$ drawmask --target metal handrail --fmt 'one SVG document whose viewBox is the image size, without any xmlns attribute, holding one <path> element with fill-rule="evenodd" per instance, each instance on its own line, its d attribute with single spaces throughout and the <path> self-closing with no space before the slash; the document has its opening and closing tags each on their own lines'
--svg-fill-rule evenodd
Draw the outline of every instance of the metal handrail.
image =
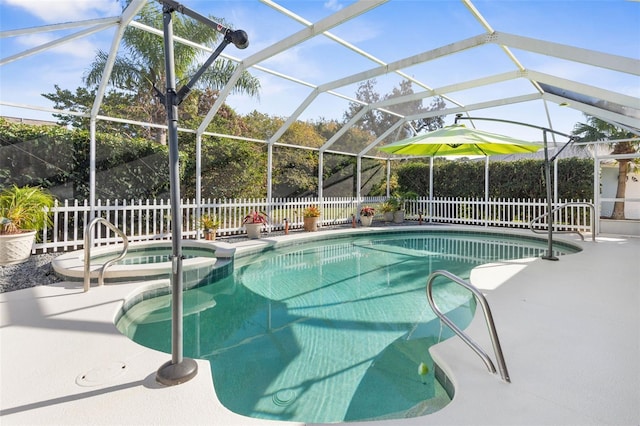
<svg viewBox="0 0 640 426">
<path fill-rule="evenodd" d="M 569 206 L 575 206 L 580 205 L 589 207 L 591 210 L 591 227 L 592 241 L 596 241 L 595 234 L 595 207 L 592 203 L 584 202 L 569 202 L 561 205 L 553 209 L 552 209 L 550 213 L 544 213 L 536 217 L 530 221 L 529 226 L 530 230 L 535 233 L 542 234 L 548 231 L 539 231 L 532 226 L 541 219 Z M 577 233 L 580 237 L 582 241 L 584 241 L 584 237 L 582 233 L 578 230 L 569 230 L 565 231 L 553 231 L 559 233 Z"/>
<path fill-rule="evenodd" d="M 485 297 L 477 288 L 470 283 L 447 271 L 443 270 L 436 270 L 430 274 L 427 282 L 426 291 L 429 304 L 436 315 L 464 341 L 483 361 L 490 372 L 496 374 L 496 368 L 486 352 L 449 319 L 444 314 L 437 306 L 433 300 L 432 287 L 434 279 L 438 276 L 443 276 L 449 279 L 471 291 L 479 303 L 482 308 L 491 339 L 496 359 L 501 376 L 503 380 L 509 383 L 511 382 L 508 372 L 491 312 Z"/>
<path fill-rule="evenodd" d="M 103 224 L 119 235 L 123 240 L 123 249 L 117 257 L 106 262 L 102 266 L 99 272 L 98 281 L 98 286 L 104 286 L 104 273 L 109 266 L 125 257 L 128 249 L 128 239 L 125 233 L 118 228 L 106 219 L 101 217 L 95 217 L 89 224 L 84 233 L 84 292 L 88 291 L 90 287 L 90 251 L 93 244 L 93 236 L 92 232 L 94 227 L 99 223 Z"/>
</svg>

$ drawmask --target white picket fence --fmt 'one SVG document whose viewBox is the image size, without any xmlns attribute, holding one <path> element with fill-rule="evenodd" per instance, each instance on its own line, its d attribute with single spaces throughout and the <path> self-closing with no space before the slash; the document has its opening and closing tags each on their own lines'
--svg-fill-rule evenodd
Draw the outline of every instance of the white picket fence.
<svg viewBox="0 0 640 426">
<path fill-rule="evenodd" d="M 193 199 L 181 202 L 183 223 L 181 224 L 183 237 L 192 239 L 203 238 L 198 225 L 198 218 L 205 213 L 216 215 L 222 223 L 216 234 L 220 237 L 246 234 L 242 223 L 245 216 L 253 211 L 265 212 L 269 217 L 268 232 L 279 231 L 284 228 L 286 219 L 291 230 L 303 228 L 302 210 L 309 205 L 318 205 L 322 211 L 321 226 L 344 226 L 352 223 L 353 215 L 357 219 L 360 206 L 367 205 L 377 207 L 385 201 L 385 197 L 366 197 L 360 200 L 347 197 L 324 197 L 321 202 L 318 198 L 276 199 L 216 200 L 204 200 L 198 205 Z M 45 228 L 34 246 L 34 252 L 67 251 L 82 248 L 84 227 L 94 215 L 104 217 L 125 233 L 131 241 L 145 241 L 171 238 L 171 225 L 170 204 L 168 200 L 133 200 L 97 201 L 93 216 L 88 201 L 81 202 L 68 200 L 61 204 L 57 203 L 50 211 L 53 218 L 53 228 Z M 406 201 L 406 221 L 413 221 L 521 228 L 528 228 L 531 220 L 547 212 L 546 200 L 516 200 L 498 199 L 486 201 L 482 199 L 440 198 L 431 200 L 423 199 Z M 573 205 L 554 214 L 554 231 L 591 232 L 590 209 L 584 205 Z M 105 228 L 98 227 L 94 240 L 96 244 L 102 245 L 119 242 L 119 238 Z M 382 214 L 378 208 L 373 221 L 382 221 Z M 575 200 L 564 200 L 558 202 L 555 207 Z M 545 220 L 535 226 L 546 229 Z"/>
</svg>

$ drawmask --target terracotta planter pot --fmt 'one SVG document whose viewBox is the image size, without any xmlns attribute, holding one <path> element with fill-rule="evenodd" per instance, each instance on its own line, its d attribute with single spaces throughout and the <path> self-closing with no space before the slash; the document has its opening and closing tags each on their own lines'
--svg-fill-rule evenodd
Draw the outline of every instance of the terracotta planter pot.
<svg viewBox="0 0 640 426">
<path fill-rule="evenodd" d="M 304 217 L 303 219 L 304 223 L 303 228 L 304 226 L 304 230 L 308 232 L 312 232 L 317 231 L 318 227 L 318 225 L 319 217 Z"/>
<path fill-rule="evenodd" d="M 0 235 L 0 265 L 4 266 L 22 263 L 26 261 L 30 257 L 35 238 L 36 231 L 30 231 L 14 234 Z"/>
<path fill-rule="evenodd" d="M 367 227 L 371 226 L 373 220 L 373 216 L 361 216 L 360 220 L 363 227 Z"/>
<path fill-rule="evenodd" d="M 216 231 L 214 230 L 207 230 L 204 232 L 205 240 L 207 240 L 212 241 L 216 239 Z"/>
</svg>

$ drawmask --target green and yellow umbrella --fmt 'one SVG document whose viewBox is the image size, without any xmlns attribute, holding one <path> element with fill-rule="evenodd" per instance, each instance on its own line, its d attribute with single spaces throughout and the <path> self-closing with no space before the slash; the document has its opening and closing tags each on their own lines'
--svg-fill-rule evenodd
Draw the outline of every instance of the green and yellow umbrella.
<svg viewBox="0 0 640 426">
<path fill-rule="evenodd" d="M 379 147 L 380 150 L 399 155 L 434 156 L 485 156 L 520 153 L 530 153 L 535 152 L 543 148 L 542 144 L 517 139 L 510 137 L 474 129 L 470 129 L 461 124 L 455 124 L 428 133 L 422 134 Z"/>
</svg>

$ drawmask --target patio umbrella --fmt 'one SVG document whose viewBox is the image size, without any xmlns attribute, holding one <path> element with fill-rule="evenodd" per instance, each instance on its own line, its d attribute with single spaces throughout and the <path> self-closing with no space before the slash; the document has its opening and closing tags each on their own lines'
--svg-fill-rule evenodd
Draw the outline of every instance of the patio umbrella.
<svg viewBox="0 0 640 426">
<path fill-rule="evenodd" d="M 485 156 L 506 154 L 535 152 L 544 147 L 540 144 L 517 139 L 501 135 L 469 128 L 461 124 L 456 124 L 433 131 L 395 142 L 379 148 L 380 150 L 391 153 L 398 154 L 429 156 L 472 156 L 476 155 Z"/>
<path fill-rule="evenodd" d="M 544 147 L 540 144 L 475 129 L 470 129 L 462 124 L 455 123 L 435 131 L 419 135 L 380 147 L 382 151 L 397 154 L 434 157 L 439 156 L 486 156 L 485 175 L 485 200 L 488 201 L 488 156 L 493 155 L 535 152 Z M 433 184 L 433 167 L 430 167 L 430 188 Z"/>
<path fill-rule="evenodd" d="M 486 118 L 468 117 L 466 119 L 476 119 L 503 122 L 537 128 L 543 131 L 544 144 L 525 141 L 501 135 L 469 128 L 456 122 L 463 117 L 458 113 L 455 124 L 424 134 L 392 143 L 378 149 L 389 153 L 422 156 L 463 156 L 482 155 L 487 157 L 491 155 L 536 152 L 544 147 L 545 153 L 545 176 L 549 217 L 548 228 L 548 249 L 544 259 L 557 260 L 552 251 L 553 216 L 551 216 L 552 206 L 549 169 L 551 161 L 556 158 L 559 152 L 550 160 L 548 155 L 547 138 L 547 131 L 569 137 L 570 136 L 550 129 L 513 121 Z M 486 186 L 489 179 L 485 176 L 485 198 L 488 199 Z M 429 183 L 432 185 L 432 175 Z M 488 161 L 486 170 L 488 174 Z"/>
</svg>

